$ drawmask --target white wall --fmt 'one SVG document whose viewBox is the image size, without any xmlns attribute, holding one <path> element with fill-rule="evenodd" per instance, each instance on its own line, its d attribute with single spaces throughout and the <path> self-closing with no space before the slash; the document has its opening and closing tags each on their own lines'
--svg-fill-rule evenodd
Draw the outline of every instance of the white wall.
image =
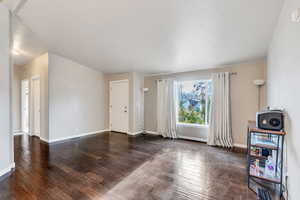
<svg viewBox="0 0 300 200">
<path fill-rule="evenodd" d="M 258 79 L 266 79 L 266 60 L 252 61 L 254 62 L 236 64 L 219 68 L 207 70 L 201 70 L 190 72 L 179 73 L 167 75 L 145 77 L 145 87 L 150 89 L 145 94 L 145 130 L 156 132 L 156 84 L 155 80 L 162 78 L 173 78 L 176 80 L 200 80 L 211 79 L 211 74 L 214 72 L 226 71 L 231 72 L 237 72 L 237 75 L 231 76 L 231 101 L 232 123 L 232 127 L 233 137 L 235 145 L 245 147 L 247 138 L 247 124 L 248 120 L 255 120 L 256 112 L 257 112 L 258 94 L 256 86 L 253 84 L 253 80 Z M 178 130 L 179 137 L 192 138 L 197 138 L 201 140 L 207 140 L 208 129 L 201 127 L 202 128 L 196 127 L 181 126 Z M 261 99 L 262 105 L 265 105 L 265 87 L 263 87 L 261 93 Z"/>
<path fill-rule="evenodd" d="M 13 71 L 12 78 L 13 76 L 12 83 L 12 115 L 13 131 L 14 133 L 19 132 L 21 132 L 22 127 L 21 126 L 21 81 L 20 66 L 13 65 Z"/>
<path fill-rule="evenodd" d="M 72 137 L 86 133 L 99 131 L 108 129 L 107 114 L 107 101 L 106 101 L 108 93 L 105 93 L 105 82 L 103 73 L 81 65 L 70 60 L 54 54 L 49 53 L 49 136 L 49 140 L 52 141 Z"/>
<path fill-rule="evenodd" d="M 132 132 L 135 133 L 136 133 L 140 132 L 144 130 L 144 94 L 143 90 L 144 86 L 144 75 L 140 73 L 134 72 L 133 73 L 133 117 L 133 128 Z"/>
<path fill-rule="evenodd" d="M 8 10 L 0 4 L 0 25 L 1 29 L 0 34 L 0 176 L 4 175 L 5 173 L 9 172 L 13 164 L 13 137 L 12 130 L 11 117 L 10 113 L 11 109 L 10 100 L 11 102 L 10 85 L 10 75 L 11 77 L 10 66 L 10 18 Z"/>
<path fill-rule="evenodd" d="M 32 78 L 37 76 L 40 78 L 41 94 L 40 92 L 41 98 L 41 103 L 40 107 L 41 111 L 41 128 L 40 126 L 41 131 L 40 134 L 41 138 L 47 140 L 49 137 L 49 117 L 48 94 L 49 96 L 48 89 L 48 53 L 46 53 L 36 58 L 29 63 L 24 66 L 21 66 L 18 71 L 21 80 L 25 80 L 25 79 L 29 80 L 29 88 L 31 91 L 32 83 Z M 33 108 L 32 94 L 30 91 L 29 96 L 29 131 L 32 132 L 34 127 L 33 114 L 34 109 Z"/>
<path fill-rule="evenodd" d="M 288 176 L 288 182 L 287 182 L 289 193 L 289 200 L 296 200 L 300 199 L 300 187 L 299 183 L 300 177 L 300 148 L 299 144 L 300 140 L 300 96 L 299 92 L 300 76 L 300 23 L 295 23 L 291 22 L 290 18 L 292 11 L 300 7 L 300 0 L 286 0 L 273 39 L 269 52 L 268 63 L 268 104 L 275 107 L 284 108 L 287 112 L 288 116 L 286 122 L 286 129 L 288 133 L 286 139 L 287 151 L 286 155 L 287 165 L 286 171 Z"/>
</svg>

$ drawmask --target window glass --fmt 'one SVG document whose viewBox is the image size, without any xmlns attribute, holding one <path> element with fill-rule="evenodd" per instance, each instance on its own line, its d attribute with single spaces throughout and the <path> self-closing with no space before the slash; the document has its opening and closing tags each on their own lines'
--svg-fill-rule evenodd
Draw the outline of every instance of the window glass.
<svg viewBox="0 0 300 200">
<path fill-rule="evenodd" d="M 195 81 L 186 81 L 178 82 L 178 110 L 177 119 L 179 123 L 183 123 L 203 125 L 208 125 L 210 116 L 209 117 L 211 106 L 212 86 L 211 81 L 207 80 L 204 81 L 199 80 Z"/>
</svg>

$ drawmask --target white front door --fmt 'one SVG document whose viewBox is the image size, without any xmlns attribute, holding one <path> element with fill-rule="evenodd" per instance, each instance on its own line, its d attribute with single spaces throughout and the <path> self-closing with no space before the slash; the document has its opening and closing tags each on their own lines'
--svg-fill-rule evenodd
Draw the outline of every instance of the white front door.
<svg viewBox="0 0 300 200">
<path fill-rule="evenodd" d="M 39 78 L 35 78 L 33 79 L 32 80 L 32 87 L 33 93 L 32 97 L 33 103 L 32 101 L 33 109 L 33 135 L 38 136 L 40 136 L 40 80 Z"/>
<path fill-rule="evenodd" d="M 120 81 L 111 81 L 110 84 L 110 129 L 113 131 L 127 133 L 129 129 L 129 84 L 128 80 L 122 80 Z"/>
</svg>

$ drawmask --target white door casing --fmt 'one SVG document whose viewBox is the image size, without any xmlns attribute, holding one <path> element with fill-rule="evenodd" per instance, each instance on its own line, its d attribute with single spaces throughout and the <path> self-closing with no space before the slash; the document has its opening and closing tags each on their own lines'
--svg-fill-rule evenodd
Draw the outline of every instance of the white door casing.
<svg viewBox="0 0 300 200">
<path fill-rule="evenodd" d="M 32 79 L 32 97 L 33 115 L 33 130 L 32 134 L 39 137 L 40 135 L 40 115 L 41 117 L 40 108 L 40 79 L 39 77 L 35 77 L 33 78 Z"/>
<path fill-rule="evenodd" d="M 110 127 L 111 131 L 115 131 L 119 132 L 128 133 L 129 129 L 129 81 L 127 80 L 122 80 L 118 81 L 111 81 L 110 84 L 110 102 L 109 106 L 110 116 Z"/>
<path fill-rule="evenodd" d="M 21 83 L 21 116 L 22 128 L 22 132 L 27 133 L 29 133 L 29 81 L 27 80 L 22 80 Z"/>
</svg>

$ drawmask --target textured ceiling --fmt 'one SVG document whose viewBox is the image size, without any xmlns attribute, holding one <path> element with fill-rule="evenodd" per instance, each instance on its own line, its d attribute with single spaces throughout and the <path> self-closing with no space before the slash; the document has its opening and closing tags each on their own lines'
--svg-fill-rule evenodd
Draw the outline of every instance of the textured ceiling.
<svg viewBox="0 0 300 200">
<path fill-rule="evenodd" d="M 12 54 L 13 58 L 14 64 L 19 65 L 19 66 L 24 65 L 30 62 L 35 58 L 42 54 L 47 52 L 47 48 L 46 47 L 37 37 L 31 30 L 22 23 L 18 17 L 14 16 L 12 18 L 12 25 L 13 45 L 13 49 L 17 51 L 20 55 L 16 55 Z"/>
<path fill-rule="evenodd" d="M 22 20 L 46 45 L 50 51 L 66 57 L 85 65 L 108 73 L 134 71 L 149 73 L 164 73 L 208 68 L 221 65 L 251 60 L 266 56 L 267 51 L 283 0 L 158 0 L 91 0 L 85 1 L 63 0 L 27 0 L 23 8 L 19 10 L 18 15 Z"/>
<path fill-rule="evenodd" d="M 19 66 L 24 65 L 30 62 L 35 58 L 41 55 L 42 54 L 47 52 L 47 49 L 45 44 L 38 38 L 36 34 L 34 34 L 30 28 L 26 26 L 18 16 L 16 16 L 18 13 L 23 7 L 27 2 L 29 0 L 3 0 L 2 2 L 8 9 L 12 11 L 12 33 L 13 43 L 12 48 L 13 50 L 18 52 L 18 55 L 12 54 L 14 64 Z"/>
</svg>

